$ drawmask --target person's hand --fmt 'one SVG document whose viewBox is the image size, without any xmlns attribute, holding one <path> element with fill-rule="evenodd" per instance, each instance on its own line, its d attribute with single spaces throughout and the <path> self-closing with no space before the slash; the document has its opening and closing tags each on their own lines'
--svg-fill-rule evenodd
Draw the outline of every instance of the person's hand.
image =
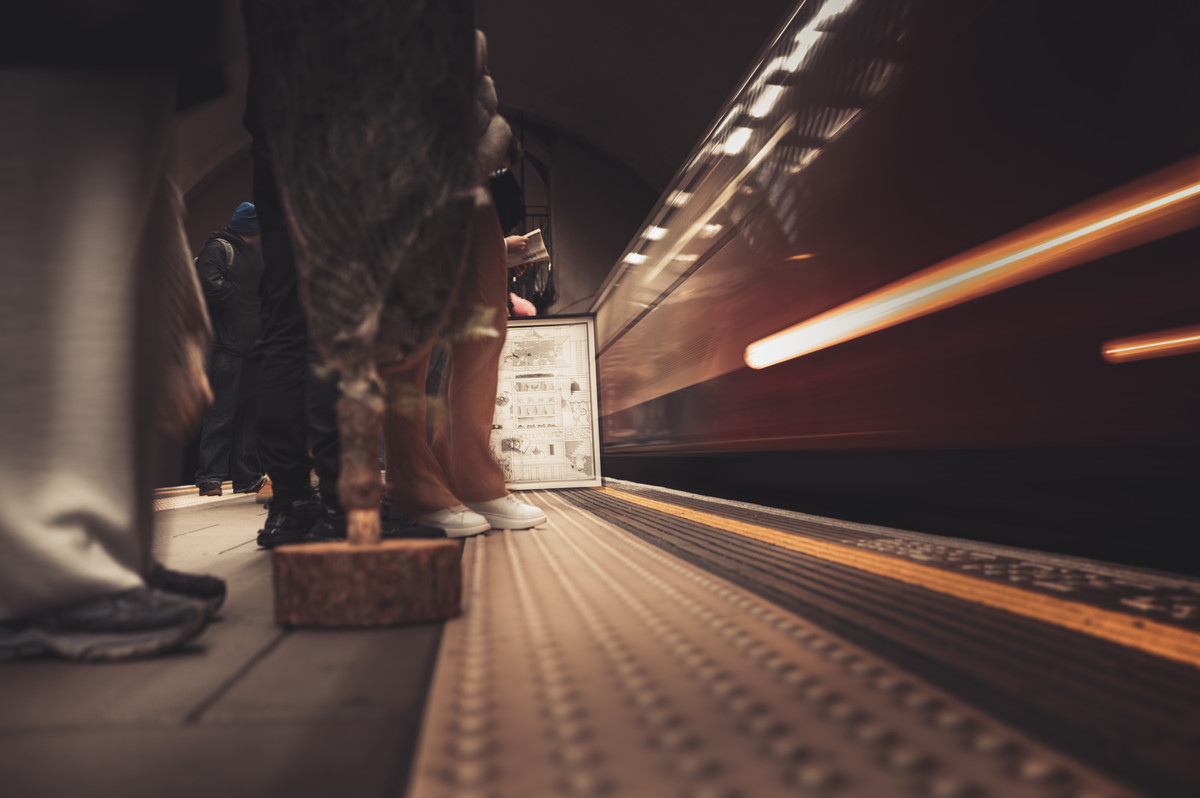
<svg viewBox="0 0 1200 798">
<path fill-rule="evenodd" d="M 528 236 L 514 235 L 505 237 L 506 250 L 510 253 L 523 251 L 528 248 L 530 242 Z M 512 277 L 519 277 L 524 274 L 528 267 L 528 264 L 521 264 L 508 267 Z"/>
</svg>

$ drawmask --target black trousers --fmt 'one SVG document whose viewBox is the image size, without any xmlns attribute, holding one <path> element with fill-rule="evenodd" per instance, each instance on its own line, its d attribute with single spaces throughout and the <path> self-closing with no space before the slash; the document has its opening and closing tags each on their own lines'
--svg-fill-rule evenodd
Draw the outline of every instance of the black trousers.
<svg viewBox="0 0 1200 798">
<path fill-rule="evenodd" d="M 199 445 L 198 465 L 195 476 L 196 485 L 222 481 L 231 477 L 234 491 L 243 491 L 253 486 L 263 474 L 256 445 L 255 428 L 257 417 L 257 365 L 253 357 L 242 357 L 215 350 L 210 355 L 206 371 L 215 398 L 204 416 Z"/>
<path fill-rule="evenodd" d="M 308 496 L 311 470 L 315 468 L 320 482 L 322 498 L 329 504 L 340 507 L 335 491 L 341 463 L 335 406 L 338 395 L 336 375 L 324 374 L 314 367 L 321 361 L 309 336 L 305 313 L 300 298 L 300 281 L 270 160 L 265 153 L 254 156 L 254 200 L 260 226 L 264 270 L 260 287 L 262 306 L 262 324 L 259 343 L 259 419 L 256 429 L 260 459 L 273 484 L 274 501 L 281 503 Z"/>
</svg>

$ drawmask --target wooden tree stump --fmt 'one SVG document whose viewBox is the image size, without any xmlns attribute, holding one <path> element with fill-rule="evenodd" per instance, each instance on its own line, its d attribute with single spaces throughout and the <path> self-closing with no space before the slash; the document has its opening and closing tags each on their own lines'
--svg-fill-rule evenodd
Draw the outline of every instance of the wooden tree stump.
<svg viewBox="0 0 1200 798">
<path fill-rule="evenodd" d="M 348 627 L 384 626 L 456 617 L 460 610 L 461 576 L 461 545 L 458 541 L 415 539 L 411 540 L 388 540 L 367 544 L 336 542 L 280 546 L 272 552 L 276 623 L 288 626 Z"/>
</svg>

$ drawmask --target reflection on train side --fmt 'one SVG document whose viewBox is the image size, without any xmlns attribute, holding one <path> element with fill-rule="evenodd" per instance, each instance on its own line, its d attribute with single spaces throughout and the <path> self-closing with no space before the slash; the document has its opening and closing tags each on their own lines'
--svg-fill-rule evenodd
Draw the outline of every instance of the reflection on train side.
<svg viewBox="0 0 1200 798">
<path fill-rule="evenodd" d="M 942 0 L 831 0 L 798 4 L 623 253 L 595 302 L 606 451 L 757 451 L 766 449 L 1200 444 L 1190 411 L 1200 396 L 1194 361 L 1200 317 L 1200 106 L 1178 98 L 1200 95 L 1200 21 L 1192 14 L 1122 15 L 1121 9 L 1077 0 L 959 3 Z"/>
</svg>

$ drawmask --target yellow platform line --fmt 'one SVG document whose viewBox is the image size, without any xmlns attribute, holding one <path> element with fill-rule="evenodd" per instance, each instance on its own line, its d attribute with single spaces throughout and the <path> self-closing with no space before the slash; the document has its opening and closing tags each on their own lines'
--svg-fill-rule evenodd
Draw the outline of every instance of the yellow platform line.
<svg viewBox="0 0 1200 798">
<path fill-rule="evenodd" d="M 183 486 L 172 488 L 161 488 L 155 489 L 154 495 L 156 499 L 197 492 L 197 486 Z M 226 481 L 222 483 L 223 490 L 226 486 L 231 486 L 232 482 Z"/>
<path fill-rule="evenodd" d="M 1200 635 L 1183 629 L 1080 603 L 855 548 L 771 529 L 605 487 L 596 490 L 621 500 L 824 560 L 1054 625 L 1200 668 Z"/>
</svg>

